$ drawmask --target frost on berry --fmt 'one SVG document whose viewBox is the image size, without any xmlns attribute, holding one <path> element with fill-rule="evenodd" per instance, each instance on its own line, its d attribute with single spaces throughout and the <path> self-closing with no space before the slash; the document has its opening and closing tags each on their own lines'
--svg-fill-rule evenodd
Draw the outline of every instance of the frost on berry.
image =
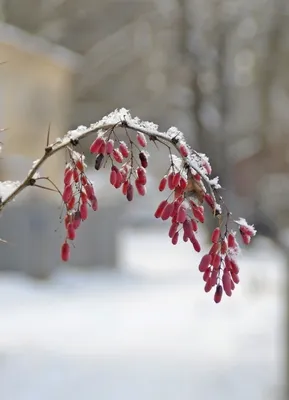
<svg viewBox="0 0 289 400">
<path fill-rule="evenodd" d="M 142 132 L 138 132 L 137 135 L 137 140 L 140 146 L 145 147 L 147 146 L 147 142 L 145 136 Z"/>
</svg>

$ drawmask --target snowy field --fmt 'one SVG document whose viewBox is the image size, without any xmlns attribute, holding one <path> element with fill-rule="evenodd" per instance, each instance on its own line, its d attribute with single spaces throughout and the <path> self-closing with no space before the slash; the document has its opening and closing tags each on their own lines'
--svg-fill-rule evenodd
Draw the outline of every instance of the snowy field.
<svg viewBox="0 0 289 400">
<path fill-rule="evenodd" d="M 115 271 L 82 272 L 78 270 L 62 270 L 49 282 L 39 283 L 13 275 L 0 274 L 0 400 L 163 400 L 248 400 L 277 399 L 282 382 L 282 367 L 284 311 L 283 303 L 284 261 L 268 241 L 259 240 L 251 252 L 245 251 L 241 261 L 241 284 L 230 299 L 226 298 L 217 306 L 213 301 L 213 294 L 204 294 L 202 278 L 196 267 L 201 255 L 196 255 L 187 243 L 172 247 L 164 231 L 136 232 L 122 232 L 120 239 L 122 270 Z"/>
</svg>

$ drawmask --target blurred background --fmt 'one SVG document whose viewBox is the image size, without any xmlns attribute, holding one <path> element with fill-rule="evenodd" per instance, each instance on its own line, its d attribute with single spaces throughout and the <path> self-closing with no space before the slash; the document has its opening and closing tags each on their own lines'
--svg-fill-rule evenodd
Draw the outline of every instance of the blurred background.
<svg viewBox="0 0 289 400">
<path fill-rule="evenodd" d="M 167 237 L 168 224 L 153 220 L 153 214 L 162 197 L 156 189 L 167 167 L 167 152 L 152 151 L 150 162 L 149 197 L 136 199 L 129 207 L 121 194 L 109 187 L 105 171 L 95 173 L 88 151 L 89 142 L 83 142 L 81 148 L 88 156 L 89 176 L 94 181 L 101 209 L 83 224 L 68 266 L 61 265 L 59 249 L 63 239 L 61 224 L 61 203 L 56 194 L 33 188 L 7 207 L 1 216 L 0 236 L 9 242 L 0 248 L 0 395 L 2 400 L 91 399 L 160 400 L 289 399 L 288 338 L 289 313 L 288 284 L 289 247 L 289 0 L 81 0 L 0 0 L 0 126 L 8 129 L 0 135 L 4 146 L 0 163 L 0 180 L 22 179 L 43 151 L 50 125 L 50 142 L 79 125 L 89 125 L 116 108 L 125 107 L 144 120 L 152 120 L 165 130 L 172 125 L 181 129 L 192 146 L 210 157 L 214 173 L 220 176 L 227 204 L 237 217 L 242 215 L 260 231 L 251 247 L 245 250 L 240 260 L 241 283 L 232 297 L 215 306 L 211 295 L 204 294 L 202 278 L 196 268 L 201 257 L 183 242 L 174 248 Z M 61 186 L 65 159 L 64 153 L 57 155 L 40 172 Z M 204 253 L 209 246 L 207 230 L 200 231 Z"/>
</svg>

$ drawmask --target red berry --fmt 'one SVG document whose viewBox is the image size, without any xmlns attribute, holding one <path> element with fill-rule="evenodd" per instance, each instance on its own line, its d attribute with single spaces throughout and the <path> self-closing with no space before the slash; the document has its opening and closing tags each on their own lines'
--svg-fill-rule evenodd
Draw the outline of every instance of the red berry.
<svg viewBox="0 0 289 400">
<path fill-rule="evenodd" d="M 162 220 L 166 220 L 170 217 L 174 206 L 173 203 L 167 203 L 161 215 Z"/>
<path fill-rule="evenodd" d="M 198 241 L 195 237 L 191 237 L 190 239 L 192 244 L 193 244 L 194 249 L 196 252 L 200 252 L 201 251 L 201 247 L 199 242 Z"/>
<path fill-rule="evenodd" d="M 163 200 L 159 205 L 154 215 L 156 219 L 157 218 L 160 218 L 164 210 L 168 203 L 167 200 Z"/>
<path fill-rule="evenodd" d="M 73 173 L 73 179 L 75 183 L 78 183 L 79 181 L 79 174 L 76 168 L 75 170 L 74 168 Z"/>
<path fill-rule="evenodd" d="M 223 290 L 222 286 L 220 285 L 221 284 L 217 285 L 215 293 L 214 298 L 215 303 L 219 303 L 220 302 L 222 298 Z"/>
<path fill-rule="evenodd" d="M 113 139 L 110 139 L 106 144 L 106 154 L 110 155 L 111 154 L 112 154 L 114 147 L 114 143 Z"/>
<path fill-rule="evenodd" d="M 114 187 L 117 179 L 117 175 L 116 171 L 112 169 L 110 175 L 110 182 Z"/>
<path fill-rule="evenodd" d="M 181 175 L 180 172 L 178 172 L 174 175 L 173 180 L 172 184 L 173 182 L 173 186 L 175 189 L 178 185 L 179 187 Z"/>
<path fill-rule="evenodd" d="M 223 240 L 221 243 L 221 254 L 226 254 L 227 252 L 228 247 L 227 244 L 226 240 Z"/>
<path fill-rule="evenodd" d="M 210 280 L 211 278 L 211 283 L 212 287 L 216 285 L 217 284 L 217 280 L 219 272 L 218 270 L 214 269 L 213 270 L 211 273 Z"/>
<path fill-rule="evenodd" d="M 80 211 L 81 217 L 82 220 L 86 220 L 88 216 L 88 214 L 87 203 L 82 203 L 80 207 Z"/>
<path fill-rule="evenodd" d="M 179 147 L 180 154 L 184 157 L 187 157 L 189 153 L 188 150 L 187 146 L 183 144 L 182 143 Z"/>
<path fill-rule="evenodd" d="M 76 211 L 73 217 L 73 226 L 75 230 L 78 229 L 81 223 L 81 216 L 79 211 Z"/>
<path fill-rule="evenodd" d="M 141 183 L 140 183 L 139 179 L 140 178 L 136 179 L 135 184 L 137 190 L 139 194 L 139 195 L 144 196 L 145 196 L 146 192 L 146 187 Z"/>
<path fill-rule="evenodd" d="M 213 198 L 210 194 L 206 193 L 205 192 L 204 198 L 208 205 L 213 209 L 215 208 L 215 202 Z"/>
<path fill-rule="evenodd" d="M 138 167 L 136 171 L 137 173 L 138 179 L 141 184 L 144 185 L 147 183 L 146 170 L 144 168 L 140 167 Z"/>
<path fill-rule="evenodd" d="M 161 191 L 161 192 L 165 189 L 167 182 L 167 177 L 163 177 L 160 182 L 159 187 L 159 191 Z"/>
<path fill-rule="evenodd" d="M 80 159 L 79 158 L 76 162 L 76 164 L 75 164 L 78 169 L 80 172 L 84 172 L 84 165 L 82 160 Z"/>
<path fill-rule="evenodd" d="M 137 136 L 138 143 L 141 145 L 139 146 L 145 147 L 147 146 L 147 142 L 145 136 L 142 132 L 138 132 L 136 138 Z"/>
<path fill-rule="evenodd" d="M 114 158 L 116 162 L 121 163 L 123 162 L 123 158 L 122 154 L 119 149 L 114 149 L 113 152 L 113 158 Z"/>
<path fill-rule="evenodd" d="M 61 255 L 62 261 L 66 262 L 67 261 L 69 260 L 70 256 L 70 247 L 68 243 L 66 242 L 64 243 L 63 244 L 61 248 Z"/>
<path fill-rule="evenodd" d="M 209 278 L 211 273 L 211 270 L 209 266 L 204 272 L 203 275 L 203 279 L 206 283 Z"/>
<path fill-rule="evenodd" d="M 67 227 L 67 238 L 71 240 L 74 240 L 76 235 L 75 230 L 73 224 L 74 223 L 69 223 Z"/>
<path fill-rule="evenodd" d="M 146 153 L 140 152 L 139 154 L 139 158 L 141 162 L 141 164 L 143 168 L 147 168 L 148 164 L 148 160 L 146 155 L 144 154 Z"/>
<path fill-rule="evenodd" d="M 174 180 L 175 174 L 176 173 L 172 172 L 170 174 L 169 172 L 168 179 L 168 186 L 170 190 L 173 190 L 175 188 L 174 184 Z"/>
<path fill-rule="evenodd" d="M 189 239 L 193 234 L 193 232 L 191 224 L 189 220 L 187 219 L 183 222 L 183 226 L 184 232 Z"/>
<path fill-rule="evenodd" d="M 72 190 L 72 186 L 68 185 L 69 186 L 65 186 L 62 197 L 63 201 L 66 203 L 70 200 L 73 194 Z"/>
<path fill-rule="evenodd" d="M 196 220 L 192 219 L 191 220 L 192 228 L 194 232 L 197 232 L 198 228 L 198 226 Z"/>
<path fill-rule="evenodd" d="M 66 186 L 70 185 L 72 178 L 73 174 L 73 170 L 71 169 L 67 169 L 65 173 L 64 180 L 64 185 Z"/>
<path fill-rule="evenodd" d="M 100 148 L 104 142 L 104 139 L 100 137 L 98 138 L 96 138 L 94 142 L 91 144 L 90 148 L 90 152 L 94 154 L 98 154 L 100 149 Z"/>
<path fill-rule="evenodd" d="M 182 206 L 180 206 L 177 213 L 177 221 L 180 223 L 184 223 L 184 222 L 186 219 L 186 211 L 184 207 Z"/>
<path fill-rule="evenodd" d="M 186 189 L 187 185 L 187 180 L 183 177 L 181 175 L 179 184 L 181 189 L 184 190 Z"/>
<path fill-rule="evenodd" d="M 122 188 L 122 192 L 126 197 L 128 188 L 129 183 L 130 182 L 126 180 L 123 184 Z"/>
<path fill-rule="evenodd" d="M 94 189 L 92 185 L 90 184 L 86 184 L 84 187 L 84 189 L 87 195 L 87 198 L 90 200 L 94 198 L 95 196 Z"/>
<path fill-rule="evenodd" d="M 128 201 L 132 201 L 133 199 L 133 193 L 134 195 L 133 187 L 131 183 L 128 184 L 127 192 L 126 196 Z"/>
<path fill-rule="evenodd" d="M 219 254 L 215 254 L 212 260 L 212 265 L 215 269 L 219 269 L 221 261 L 221 258 Z"/>
<path fill-rule="evenodd" d="M 72 210 L 74 208 L 75 202 L 75 196 L 72 195 L 72 196 L 68 202 L 67 205 L 66 204 L 68 210 Z"/>
<path fill-rule="evenodd" d="M 206 282 L 204 289 L 207 294 L 212 288 L 211 278 L 209 277 Z"/>
<path fill-rule="evenodd" d="M 91 199 L 91 206 L 93 211 L 97 211 L 98 209 L 98 202 L 96 197 L 95 197 Z"/>
<path fill-rule="evenodd" d="M 177 244 L 179 238 L 179 234 L 177 231 L 172 238 L 172 244 L 175 245 Z"/>
<path fill-rule="evenodd" d="M 199 271 L 201 272 L 205 272 L 209 266 L 211 262 L 212 258 L 211 255 L 207 254 L 203 256 L 200 262 L 199 267 Z"/>
<path fill-rule="evenodd" d="M 219 240 L 221 232 L 219 227 L 215 228 L 212 234 L 211 239 L 212 243 L 217 243 Z"/>
<path fill-rule="evenodd" d="M 227 295 L 227 296 L 231 296 L 232 292 L 231 278 L 229 273 L 228 272 L 224 272 L 222 279 L 223 286 L 224 290 Z"/>
<path fill-rule="evenodd" d="M 235 248 L 236 246 L 235 236 L 231 233 L 228 236 L 228 247 L 231 248 Z"/>
<path fill-rule="evenodd" d="M 171 239 L 177 231 L 179 226 L 178 223 L 172 223 L 172 225 L 171 226 L 168 234 Z"/>
<path fill-rule="evenodd" d="M 218 243 L 214 243 L 211 247 L 210 252 L 209 250 L 209 254 L 213 255 L 217 253 L 218 252 L 220 248 L 220 244 Z"/>
<path fill-rule="evenodd" d="M 127 146 L 124 142 L 121 142 L 119 146 L 119 150 L 121 154 L 124 158 L 127 158 L 129 155 L 129 150 Z M 123 161 L 118 161 L 121 162 Z"/>
</svg>

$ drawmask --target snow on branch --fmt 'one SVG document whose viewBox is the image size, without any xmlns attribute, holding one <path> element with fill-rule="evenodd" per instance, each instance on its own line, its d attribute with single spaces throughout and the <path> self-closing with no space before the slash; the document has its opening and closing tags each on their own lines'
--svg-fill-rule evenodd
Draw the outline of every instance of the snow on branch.
<svg viewBox="0 0 289 400">
<path fill-rule="evenodd" d="M 214 299 L 216 303 L 220 302 L 224 291 L 229 297 L 239 281 L 239 269 L 236 262 L 236 257 L 240 251 L 236 238 L 236 233 L 229 227 L 233 223 L 237 224 L 244 243 L 248 244 L 256 233 L 254 227 L 248 225 L 244 219 L 232 220 L 231 215 L 220 194 L 219 177 L 211 178 L 212 169 L 207 156 L 192 149 L 186 142 L 183 134 L 175 126 L 163 133 L 155 123 L 141 121 L 138 117 L 133 118 L 128 110 L 122 108 L 111 113 L 89 127 L 82 126 L 70 131 L 62 138 L 57 139 L 54 143 L 47 145 L 41 158 L 35 161 L 23 182 L 0 182 L 0 211 L 27 187 L 32 186 L 56 191 L 62 198 L 66 212 L 64 219 L 67 234 L 61 249 L 62 261 L 68 261 L 70 256 L 70 242 L 75 239 L 77 229 L 88 216 L 88 207 L 98 211 L 98 201 L 92 184 L 86 176 L 85 156 L 77 151 L 79 142 L 84 138 L 95 135 L 90 147 L 90 152 L 95 155 L 95 170 L 110 166 L 110 184 L 121 191 L 128 201 L 133 201 L 135 191 L 142 196 L 146 195 L 146 171 L 149 164 L 148 141 L 168 152 L 169 167 L 160 180 L 159 191 L 168 191 L 168 195 L 157 207 L 155 217 L 165 221 L 170 219 L 171 223 L 168 235 L 175 246 L 182 235 L 182 240 L 191 244 L 196 252 L 201 252 L 201 247 L 197 238 L 198 226 L 205 222 L 204 204 L 207 205 L 217 225 L 212 234 L 212 248 L 201 260 L 199 268 L 205 282 L 205 291 L 208 292 L 215 288 Z M 64 188 L 62 192 L 48 177 L 41 177 L 39 170 L 46 160 L 58 152 L 65 149 L 68 153 L 70 161 L 66 164 L 64 172 Z M 45 178 L 53 188 L 44 187 L 40 184 Z M 123 130 L 126 140 L 120 140 L 117 130 Z"/>
</svg>

